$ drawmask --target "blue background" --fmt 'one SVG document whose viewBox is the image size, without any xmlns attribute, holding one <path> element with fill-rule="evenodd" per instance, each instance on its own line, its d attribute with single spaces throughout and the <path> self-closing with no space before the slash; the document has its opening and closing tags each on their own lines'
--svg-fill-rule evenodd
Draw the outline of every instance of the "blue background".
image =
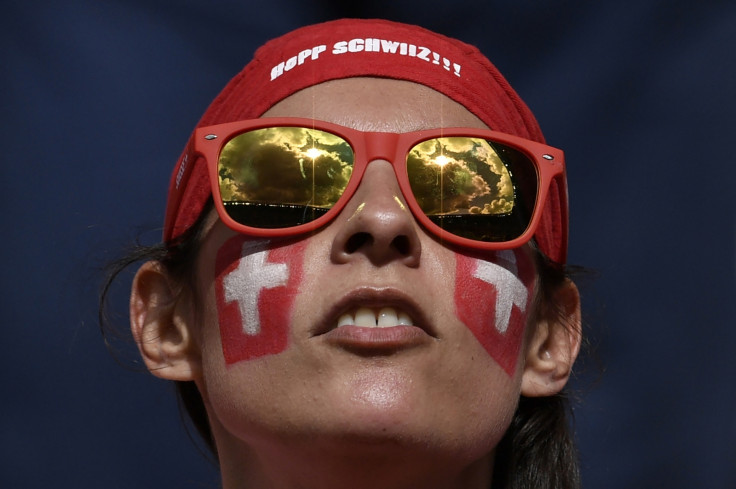
<svg viewBox="0 0 736 489">
<path fill-rule="evenodd" d="M 583 289 L 590 331 L 605 371 L 596 382 L 596 361 L 576 383 L 583 394 L 576 413 L 586 488 L 736 488 L 736 308 L 736 191 L 736 122 L 736 3 L 723 1 L 441 1 L 307 2 L 293 0 L 243 1 L 3 1 L 0 27 L 2 74 L 0 81 L 0 193 L 3 265 L 0 280 L 1 345 L 0 366 L 0 485 L 4 488 L 61 488 L 217 487 L 217 472 L 194 447 L 181 427 L 171 386 L 133 368 L 120 367 L 104 347 L 95 318 L 100 265 L 120 255 L 121 246 L 139 236 L 148 244 L 159 238 L 169 175 L 188 135 L 208 103 L 264 41 L 298 26 L 341 16 L 377 16 L 415 23 L 478 45 L 503 72 L 535 112 L 550 143 L 567 151 L 571 192 L 571 262 L 597 269 L 600 278 Z M 127 283 L 113 292 L 123 314 Z"/>
</svg>

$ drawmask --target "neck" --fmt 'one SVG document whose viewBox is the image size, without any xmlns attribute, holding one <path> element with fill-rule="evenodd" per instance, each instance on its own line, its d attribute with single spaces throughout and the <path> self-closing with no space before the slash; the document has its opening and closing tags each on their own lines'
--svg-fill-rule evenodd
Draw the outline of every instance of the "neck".
<svg viewBox="0 0 736 489">
<path fill-rule="evenodd" d="M 343 489 L 347 487 L 354 489 L 393 489 L 421 487 L 427 489 L 487 489 L 491 486 L 492 460 L 491 455 L 475 460 L 464 460 L 457 453 L 434 451 L 421 447 L 403 447 L 396 443 L 375 443 L 355 442 L 325 443 L 314 440 L 294 441 L 282 444 L 270 444 L 218 443 L 223 483 L 223 489 L 273 489 Z"/>
</svg>

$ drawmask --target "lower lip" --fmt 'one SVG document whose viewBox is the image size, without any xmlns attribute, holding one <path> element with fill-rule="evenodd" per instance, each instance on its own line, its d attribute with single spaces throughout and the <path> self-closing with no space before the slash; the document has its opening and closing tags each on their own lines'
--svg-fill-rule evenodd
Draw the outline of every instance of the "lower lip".
<svg viewBox="0 0 736 489">
<path fill-rule="evenodd" d="M 382 328 L 353 326 L 349 325 L 336 328 L 323 335 L 327 342 L 342 347 L 365 350 L 393 350 L 407 348 L 425 343 L 432 338 L 421 328 L 414 326 L 395 326 Z"/>
</svg>

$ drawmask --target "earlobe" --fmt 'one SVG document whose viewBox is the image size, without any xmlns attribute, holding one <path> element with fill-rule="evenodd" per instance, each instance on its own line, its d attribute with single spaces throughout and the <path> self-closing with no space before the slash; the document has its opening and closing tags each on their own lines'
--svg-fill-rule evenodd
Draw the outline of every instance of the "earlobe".
<svg viewBox="0 0 736 489">
<path fill-rule="evenodd" d="M 134 279 L 131 292 L 130 309 L 131 330 L 145 364 L 151 373 L 163 379 L 185 381 L 198 379 L 200 371 L 200 360 L 192 333 L 193 322 L 189 308 L 181 304 L 179 293 L 175 288 L 170 277 L 159 262 L 151 261 L 142 265 Z"/>
<path fill-rule="evenodd" d="M 566 280 L 552 292 L 551 304 L 542 306 L 542 311 L 527 347 L 521 389 L 522 396 L 534 397 L 549 396 L 560 392 L 567 382 L 581 345 L 581 323 L 580 300 L 578 289 L 572 281 Z"/>
</svg>

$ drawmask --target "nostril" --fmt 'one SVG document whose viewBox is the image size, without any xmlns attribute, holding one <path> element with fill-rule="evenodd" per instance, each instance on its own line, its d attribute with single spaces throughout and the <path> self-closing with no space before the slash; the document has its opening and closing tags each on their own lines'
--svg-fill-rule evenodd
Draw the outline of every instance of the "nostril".
<svg viewBox="0 0 736 489">
<path fill-rule="evenodd" d="M 411 243 L 409 238 L 405 235 L 396 236 L 392 242 L 392 246 L 398 251 L 400 255 L 405 256 L 411 254 Z"/>
<path fill-rule="evenodd" d="M 370 233 L 364 232 L 360 232 L 352 235 L 347 241 L 345 245 L 345 250 L 349 255 L 357 251 L 365 245 L 371 245 L 373 241 L 373 238 Z"/>
</svg>

